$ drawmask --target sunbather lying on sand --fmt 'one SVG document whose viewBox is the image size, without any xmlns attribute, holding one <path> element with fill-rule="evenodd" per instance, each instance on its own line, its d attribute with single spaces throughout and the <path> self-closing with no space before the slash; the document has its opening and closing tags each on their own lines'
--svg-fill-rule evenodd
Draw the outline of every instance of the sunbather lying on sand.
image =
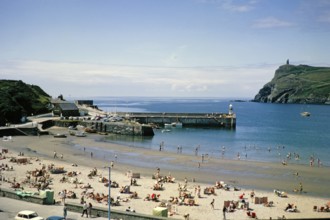
<svg viewBox="0 0 330 220">
<path fill-rule="evenodd" d="M 88 182 L 86 185 L 80 186 L 81 189 L 85 189 L 92 188 L 90 184 Z"/>
</svg>

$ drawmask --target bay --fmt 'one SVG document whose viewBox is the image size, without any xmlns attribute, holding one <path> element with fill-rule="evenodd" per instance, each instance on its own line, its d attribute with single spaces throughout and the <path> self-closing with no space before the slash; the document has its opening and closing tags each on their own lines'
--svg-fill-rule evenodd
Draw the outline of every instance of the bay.
<svg viewBox="0 0 330 220">
<path fill-rule="evenodd" d="M 218 158 L 237 159 L 248 160 L 270 162 L 280 162 L 285 160 L 289 163 L 309 164 L 312 158 L 316 166 L 318 161 L 324 166 L 330 166 L 330 151 L 329 147 L 330 139 L 330 105 L 277 104 L 246 102 L 235 102 L 228 99 L 208 98 L 172 98 L 128 97 L 92 97 L 95 105 L 106 112 L 152 112 L 203 113 L 228 112 L 229 103 L 233 105 L 237 120 L 236 130 L 223 129 L 179 128 L 173 129 L 169 132 L 162 132 L 162 129 L 155 129 L 154 137 L 130 137 L 118 135 L 109 135 L 107 141 L 134 147 L 139 147 L 154 150 L 159 150 L 159 145 L 164 142 L 164 150 L 168 151 L 177 152 L 178 146 L 182 147 L 182 154 L 194 154 L 197 147 L 199 156 L 203 154 L 209 157 Z M 303 117 L 299 114 L 305 110 L 311 113 L 311 117 Z"/>
</svg>

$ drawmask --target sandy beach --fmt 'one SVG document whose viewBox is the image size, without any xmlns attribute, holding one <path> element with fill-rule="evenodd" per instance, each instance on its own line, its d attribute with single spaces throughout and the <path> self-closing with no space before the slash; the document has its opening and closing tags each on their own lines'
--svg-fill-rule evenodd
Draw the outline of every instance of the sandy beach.
<svg viewBox="0 0 330 220">
<path fill-rule="evenodd" d="M 2 176 L 10 182 L 2 182 L 2 187 L 10 188 L 14 178 L 16 182 L 22 183 L 27 177 L 27 172 L 50 166 L 61 167 L 67 172 L 63 174 L 49 174 L 53 179 L 50 188 L 54 190 L 56 201 L 61 201 L 59 193 L 65 189 L 73 192 L 77 195 L 76 199 L 66 198 L 67 202 L 79 202 L 83 194 L 87 203 L 91 202 L 94 206 L 107 207 L 106 201 L 99 201 L 87 196 L 96 193 L 108 195 L 108 188 L 100 181 L 101 177 L 108 178 L 109 173 L 107 166 L 113 165 L 111 172 L 111 179 L 119 184 L 119 188 L 111 188 L 111 196 L 120 200 L 120 206 L 112 206 L 112 209 L 125 210 L 129 207 L 139 213 L 152 214 L 153 208 L 158 206 L 161 202 L 170 203 L 171 197 L 179 197 L 179 183 L 182 189 L 186 184 L 186 190 L 182 192 L 181 196 L 190 196 L 195 205 L 173 204 L 172 212 L 170 217 L 184 219 L 184 214 L 189 214 L 190 219 L 217 219 L 222 218 L 224 201 L 238 201 L 238 207 L 232 212 L 226 212 L 227 219 L 249 219 L 248 212 L 241 200 L 240 196 L 249 204 L 250 212 L 254 212 L 259 219 L 275 219 L 284 216 L 288 219 L 293 218 L 330 218 L 330 212 L 320 212 L 312 210 L 314 206 L 323 207 L 330 201 L 328 185 L 319 183 L 330 182 L 329 167 L 310 167 L 306 165 L 287 165 L 236 160 L 222 160 L 209 158 L 198 167 L 199 159 L 194 156 L 167 152 L 162 152 L 130 147 L 109 143 L 102 141 L 102 136 L 97 134 L 89 134 L 86 138 L 70 136 L 66 138 L 55 138 L 50 135 L 35 137 L 13 137 L 12 141 L 0 141 L 0 149 L 9 149 L 8 153 L 4 154 L 7 158 L 1 160 L 0 164 L 6 164 L 13 167 L 13 171 L 2 171 Z M 160 176 L 170 176 L 176 179 L 174 183 L 166 182 L 157 182 L 162 186 L 162 190 L 152 190 L 157 181 L 151 177 L 157 173 L 158 167 Z M 204 193 L 204 189 L 215 186 L 216 181 L 221 181 L 231 187 L 228 191 L 223 188 L 214 188 L 214 194 L 208 195 Z M 256 197 L 267 197 L 267 201 L 272 204 L 270 208 L 262 204 L 255 204 L 250 195 L 253 189 Z M 19 152 L 24 152 L 24 158 L 29 158 L 29 163 L 25 165 L 9 162 L 10 157 L 21 158 Z M 131 179 L 128 173 L 139 173 L 141 177 L 136 179 L 138 185 L 131 185 Z M 159 201 L 145 201 L 145 196 L 153 194 L 159 195 Z M 25 191 L 38 192 L 37 188 L 31 187 L 31 184 L 21 184 Z M 285 212 L 288 203 L 297 207 L 297 212 Z M 282 198 L 274 193 L 274 189 L 287 193 L 287 197 Z M 120 189 L 125 186 L 130 186 L 130 194 L 120 193 Z M 67 131 L 62 128 L 50 128 L 53 133 Z M 146 162 L 155 163 L 154 167 L 143 166 Z M 107 155 L 101 154 L 104 147 L 111 153 Z M 298 188 L 303 187 L 302 193 L 292 191 Z M 138 198 L 131 198 L 134 191 L 138 194 Z M 97 170 L 96 175 L 89 175 L 93 169 Z M 70 183 L 75 179 L 79 180 L 79 184 Z M 76 176 L 68 177 L 69 173 L 76 173 Z M 91 188 L 83 188 L 86 184 L 90 184 Z M 197 192 L 200 185 L 201 192 L 199 197 Z M 210 205 L 214 198 L 214 208 Z M 234 186 L 239 190 L 234 192 Z M 57 158 L 53 158 L 56 151 Z M 136 163 L 129 163 L 132 159 Z M 222 171 L 220 176 L 218 170 Z"/>
</svg>

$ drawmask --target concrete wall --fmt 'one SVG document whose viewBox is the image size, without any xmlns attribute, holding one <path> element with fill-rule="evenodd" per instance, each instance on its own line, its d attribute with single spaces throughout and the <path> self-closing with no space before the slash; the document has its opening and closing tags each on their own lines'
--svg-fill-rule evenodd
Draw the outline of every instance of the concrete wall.
<svg viewBox="0 0 330 220">
<path fill-rule="evenodd" d="M 140 213 L 127 212 L 116 210 L 111 210 L 111 219 L 133 220 L 164 220 L 168 218 L 149 215 L 139 214 Z M 35 195 L 22 197 L 16 194 L 16 191 L 9 189 L 0 188 L 0 197 L 7 197 L 13 199 L 34 203 L 42 205 L 54 205 L 52 204 L 47 204 L 46 202 L 46 198 L 41 196 Z M 92 216 L 97 217 L 103 217 L 107 218 L 108 216 L 108 207 L 103 208 L 99 207 L 93 207 L 92 210 Z M 69 211 L 73 212 L 82 213 L 83 209 L 82 210 L 82 205 L 77 203 L 66 203 L 68 210 Z M 150 210 L 150 213 L 152 213 L 152 210 Z"/>
<path fill-rule="evenodd" d="M 0 130 L 0 137 L 7 136 L 15 136 L 30 135 L 32 136 L 37 135 L 38 131 L 37 128 L 22 128 L 6 127 L 2 127 Z"/>
<path fill-rule="evenodd" d="M 184 127 L 199 127 L 222 128 L 231 128 L 236 129 L 236 116 L 234 115 L 219 113 L 213 113 L 209 114 L 203 113 L 162 113 L 164 114 L 158 113 L 135 113 L 129 115 L 130 119 L 138 121 L 140 123 L 145 124 L 152 123 L 157 124 L 164 127 L 164 124 L 168 124 L 176 122 L 181 122 Z"/>
<path fill-rule="evenodd" d="M 90 121 L 68 120 L 61 120 L 57 121 L 53 121 L 56 126 L 65 127 L 81 125 L 87 127 L 91 127 L 95 129 L 99 132 L 104 132 L 123 135 L 136 136 L 153 136 L 154 134 L 153 130 L 151 126 L 136 123 L 116 122 L 108 122 Z"/>
<path fill-rule="evenodd" d="M 132 212 L 128 212 L 116 210 L 111 210 L 111 219 L 133 220 L 149 220 L 147 219 L 154 220 L 164 220 L 169 218 L 155 216 L 149 215 L 140 214 Z M 92 216 L 103 217 L 107 218 L 108 216 L 108 207 L 104 208 L 98 207 L 93 207 L 92 210 Z M 82 205 L 77 203 L 66 203 L 68 210 L 68 211 L 82 213 L 83 209 L 82 210 Z M 150 213 L 152 213 L 152 210 L 150 210 Z"/>
<path fill-rule="evenodd" d="M 9 189 L 0 188 L 0 196 L 3 197 L 7 197 L 13 199 L 20 200 L 33 203 L 44 205 L 42 204 L 46 204 L 46 197 L 39 196 L 37 195 L 27 196 L 23 197 L 16 194 L 16 191 Z"/>
</svg>

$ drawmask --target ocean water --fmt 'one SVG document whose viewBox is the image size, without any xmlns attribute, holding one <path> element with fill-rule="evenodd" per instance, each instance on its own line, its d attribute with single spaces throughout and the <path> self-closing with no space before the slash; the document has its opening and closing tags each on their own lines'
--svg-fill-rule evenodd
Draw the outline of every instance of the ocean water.
<svg viewBox="0 0 330 220">
<path fill-rule="evenodd" d="M 162 129 L 154 129 L 155 135 L 152 137 L 129 137 L 118 135 L 109 135 L 106 141 L 123 144 L 128 146 L 145 148 L 153 150 L 159 150 L 160 143 L 164 142 L 164 150 L 169 151 L 177 152 L 177 147 L 181 145 L 183 154 L 195 154 L 195 150 L 198 146 L 198 155 L 204 154 L 214 158 L 222 158 L 237 159 L 238 154 L 242 160 L 279 162 L 286 160 L 290 163 L 309 164 L 312 156 L 316 164 L 318 160 L 325 166 L 330 166 L 330 106 L 322 105 L 280 104 L 271 104 L 248 102 L 234 102 L 226 99 L 206 98 L 154 98 L 132 97 L 115 98 L 113 97 L 93 97 L 94 103 L 101 109 L 108 112 L 165 112 L 198 113 L 228 112 L 229 104 L 232 104 L 237 118 L 236 130 L 218 129 L 188 128 L 176 128 L 164 133 Z M 311 117 L 301 117 L 300 112 L 307 111 L 311 113 Z"/>
</svg>

